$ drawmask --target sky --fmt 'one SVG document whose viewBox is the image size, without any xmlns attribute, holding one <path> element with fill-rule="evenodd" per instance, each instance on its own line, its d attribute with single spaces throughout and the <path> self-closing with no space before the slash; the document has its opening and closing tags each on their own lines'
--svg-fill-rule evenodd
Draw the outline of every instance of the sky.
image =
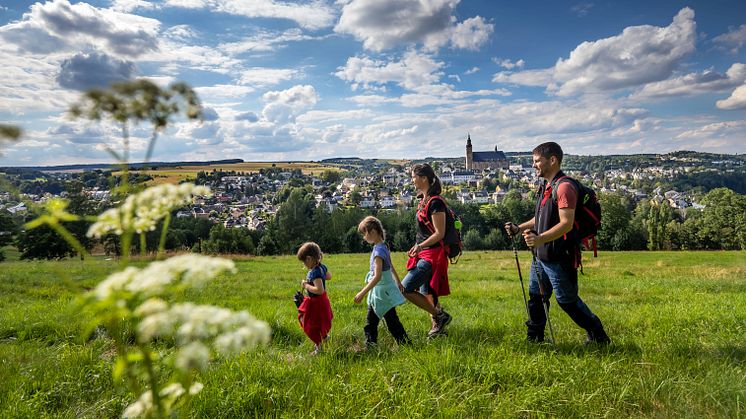
<svg viewBox="0 0 746 419">
<path fill-rule="evenodd" d="M 88 89 L 105 87 L 113 82 L 144 77 L 164 87 L 173 82 L 184 81 L 197 91 L 205 110 L 201 123 L 177 119 L 157 138 L 154 161 L 189 161 L 239 158 L 248 161 L 318 160 L 333 157 L 392 158 L 456 157 L 464 155 L 466 137 L 470 134 L 475 151 L 529 151 L 540 142 L 557 141 L 566 153 L 587 155 L 657 153 L 686 150 L 720 153 L 746 153 L 746 4 L 743 0 L 517 1 L 489 0 L 322 0 L 300 1 L 252 0 L 61 0 L 41 2 L 0 0 L 0 124 L 19 125 L 25 132 L 20 142 L 0 144 L 0 166 L 47 165 L 114 162 L 107 149 L 122 150 L 121 129 L 113 123 L 71 119 L 68 109 Z M 143 160 L 151 128 L 143 123 L 131 130 L 131 161 Z"/>
</svg>

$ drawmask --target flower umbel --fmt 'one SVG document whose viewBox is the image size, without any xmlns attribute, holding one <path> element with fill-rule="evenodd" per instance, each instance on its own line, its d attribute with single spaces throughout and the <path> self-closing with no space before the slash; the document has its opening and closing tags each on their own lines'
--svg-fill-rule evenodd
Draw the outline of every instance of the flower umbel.
<svg viewBox="0 0 746 419">
<path fill-rule="evenodd" d="M 102 300 L 119 291 L 127 291 L 145 298 L 160 294 L 167 286 L 172 285 L 180 280 L 184 285 L 193 286 L 198 286 L 212 279 L 219 274 L 226 271 L 235 272 L 235 265 L 231 260 L 193 254 L 186 254 L 173 257 L 164 261 L 154 262 L 142 270 L 131 266 L 122 271 L 112 274 L 105 280 L 98 285 L 94 291 L 96 298 Z"/>
<path fill-rule="evenodd" d="M 154 230 L 159 220 L 163 218 L 172 210 L 191 203 L 194 196 L 211 196 L 211 190 L 206 186 L 199 186 L 188 182 L 178 185 L 165 184 L 151 187 L 139 193 L 128 196 L 121 206 L 107 210 L 98 216 L 98 220 L 89 228 L 87 236 L 99 238 L 110 232 L 120 236 L 127 231 L 141 233 Z"/>
</svg>

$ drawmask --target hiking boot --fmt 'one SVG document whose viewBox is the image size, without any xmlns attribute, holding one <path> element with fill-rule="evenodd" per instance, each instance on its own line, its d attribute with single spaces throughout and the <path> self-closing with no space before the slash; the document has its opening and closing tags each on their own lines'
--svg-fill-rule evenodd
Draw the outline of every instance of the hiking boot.
<svg viewBox="0 0 746 419">
<path fill-rule="evenodd" d="M 603 346 L 607 345 L 611 343 L 610 339 L 603 328 L 603 327 L 597 329 L 587 330 L 587 338 L 585 342 L 586 346 L 593 344 Z"/>
<path fill-rule="evenodd" d="M 447 335 L 445 328 L 452 320 L 452 316 L 443 310 L 439 313 L 435 315 L 435 324 L 432 328 L 428 333 L 428 339 L 438 335 Z"/>
<path fill-rule="evenodd" d="M 538 326 L 529 320 L 525 323 L 527 327 L 527 335 L 526 340 L 530 343 L 540 343 L 544 342 L 544 326 Z"/>
<path fill-rule="evenodd" d="M 527 334 L 526 342 L 534 344 L 542 343 L 544 342 L 544 338 L 543 334 L 539 335 L 533 334 Z"/>
</svg>

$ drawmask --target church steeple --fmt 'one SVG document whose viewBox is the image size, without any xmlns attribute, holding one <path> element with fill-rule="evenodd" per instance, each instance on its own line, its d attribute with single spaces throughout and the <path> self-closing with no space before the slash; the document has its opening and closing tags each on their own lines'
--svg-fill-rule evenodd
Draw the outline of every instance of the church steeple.
<svg viewBox="0 0 746 419">
<path fill-rule="evenodd" d="M 468 134 L 467 132 L 466 154 L 466 170 L 472 170 L 473 162 L 473 156 L 472 145 L 469 132 Z"/>
</svg>

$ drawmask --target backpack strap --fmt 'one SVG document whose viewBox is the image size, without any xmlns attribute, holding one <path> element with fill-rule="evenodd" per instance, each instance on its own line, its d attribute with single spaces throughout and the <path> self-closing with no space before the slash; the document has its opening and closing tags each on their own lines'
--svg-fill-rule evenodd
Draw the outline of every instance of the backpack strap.
<svg viewBox="0 0 746 419">
<path fill-rule="evenodd" d="M 557 201 L 557 189 L 561 183 L 570 182 L 576 190 L 576 194 L 580 195 L 580 188 L 578 182 L 574 179 L 566 175 L 564 175 L 550 182 L 552 200 L 556 203 Z M 577 270 L 579 266 L 581 274 L 584 274 L 582 262 L 581 242 L 578 242 L 575 247 L 573 261 L 574 266 Z M 577 220 L 574 220 L 573 225 L 573 229 L 579 229 Z M 595 237 L 593 238 L 594 246 L 594 254 L 596 254 L 595 249 Z M 567 239 L 567 232 L 563 236 L 566 241 Z M 584 244 L 588 247 L 586 239 Z M 578 206 L 578 203 L 576 203 L 576 210 Z"/>
<path fill-rule="evenodd" d="M 578 194 L 580 191 L 578 185 L 574 179 L 566 175 L 554 180 L 550 183 L 552 199 L 556 202 L 557 198 L 557 189 L 561 183 L 567 182 L 571 182 L 575 188 Z"/>
<path fill-rule="evenodd" d="M 435 234 L 435 229 L 431 221 L 428 217 L 429 206 L 433 199 L 439 199 L 443 204 L 447 206 L 446 202 L 439 194 L 434 196 L 430 197 L 421 210 L 418 210 L 418 219 L 427 227 L 431 234 Z M 445 233 L 444 238 L 440 240 L 441 246 L 444 246 Z"/>
</svg>

